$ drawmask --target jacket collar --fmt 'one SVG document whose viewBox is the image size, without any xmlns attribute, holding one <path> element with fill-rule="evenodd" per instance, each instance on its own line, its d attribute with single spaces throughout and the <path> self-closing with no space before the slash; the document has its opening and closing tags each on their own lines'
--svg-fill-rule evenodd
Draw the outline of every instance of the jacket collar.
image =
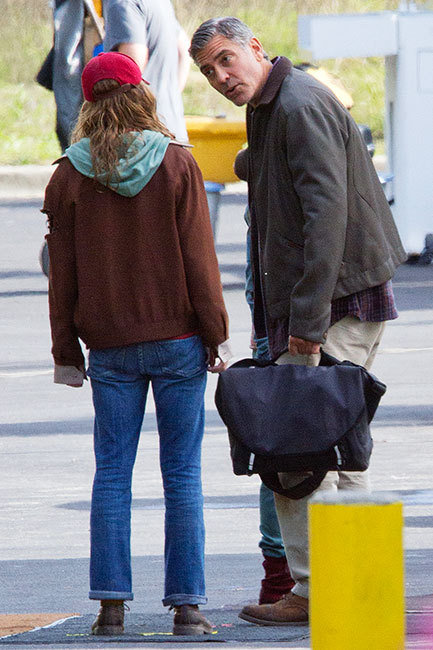
<svg viewBox="0 0 433 650">
<path fill-rule="evenodd" d="M 258 101 L 256 108 L 261 105 L 268 104 L 273 101 L 277 94 L 283 81 L 293 68 L 291 61 L 285 57 L 281 56 L 275 58 L 271 61 L 273 65 Z"/>
</svg>

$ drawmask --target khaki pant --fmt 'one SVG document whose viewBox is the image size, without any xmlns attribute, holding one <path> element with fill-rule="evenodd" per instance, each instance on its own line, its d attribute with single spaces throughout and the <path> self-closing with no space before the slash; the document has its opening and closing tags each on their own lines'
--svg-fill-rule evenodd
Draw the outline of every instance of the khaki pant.
<svg viewBox="0 0 433 650">
<path fill-rule="evenodd" d="M 296 500 L 275 494 L 275 500 L 277 513 L 288 562 L 295 585 L 292 590 L 296 595 L 307 598 L 309 589 L 308 526 L 308 502 L 312 495 Z M 322 346 L 324 351 L 341 360 L 346 359 L 370 369 L 384 331 L 385 323 L 363 322 L 353 316 L 347 316 L 330 327 L 326 343 Z M 315 492 L 327 490 L 370 490 L 368 472 L 340 472 L 334 471 L 328 473 Z M 285 353 L 276 362 L 280 364 L 318 365 L 321 355 L 295 356 Z M 299 482 L 306 474 L 279 474 L 282 486 L 289 487 Z"/>
</svg>

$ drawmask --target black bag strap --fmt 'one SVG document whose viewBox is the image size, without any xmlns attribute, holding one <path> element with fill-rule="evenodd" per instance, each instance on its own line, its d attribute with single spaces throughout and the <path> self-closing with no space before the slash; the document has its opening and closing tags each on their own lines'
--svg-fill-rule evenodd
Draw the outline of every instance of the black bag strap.
<svg viewBox="0 0 433 650">
<path fill-rule="evenodd" d="M 269 366 L 274 366 L 278 365 L 274 362 L 269 360 L 249 358 L 245 358 L 236 362 L 229 367 L 229 369 L 234 368 L 240 368 L 257 367 L 261 368 Z"/>
<path fill-rule="evenodd" d="M 54 54 L 54 46 L 53 46 L 46 57 L 42 65 L 35 78 L 35 81 L 40 85 L 48 90 L 53 91 L 53 76 Z"/>
<path fill-rule="evenodd" d="M 248 358 L 244 358 L 236 362 L 229 367 L 232 368 L 238 368 L 257 367 L 261 368 L 269 366 L 277 366 L 278 364 L 271 360 L 261 359 Z M 324 366 L 329 366 L 338 365 L 345 362 L 339 361 L 339 360 L 325 352 L 321 349 L 321 356 L 319 365 Z"/>
<path fill-rule="evenodd" d="M 321 483 L 327 474 L 327 470 L 314 470 L 311 475 L 299 483 L 290 488 L 282 488 L 277 472 L 268 473 L 264 474 L 260 473 L 260 477 L 264 485 L 274 492 L 291 499 L 300 499 L 312 493 Z"/>
<path fill-rule="evenodd" d="M 340 361 L 335 357 L 327 353 L 321 348 L 320 353 L 321 357 L 320 358 L 319 366 L 330 366 L 337 365 L 341 364 L 341 361 Z"/>
</svg>

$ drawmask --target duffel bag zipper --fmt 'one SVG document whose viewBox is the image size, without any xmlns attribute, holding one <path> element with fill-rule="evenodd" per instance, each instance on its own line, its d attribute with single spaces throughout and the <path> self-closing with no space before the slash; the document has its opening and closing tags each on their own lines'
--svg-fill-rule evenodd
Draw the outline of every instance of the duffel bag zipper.
<svg viewBox="0 0 433 650">
<path fill-rule="evenodd" d="M 337 445 L 333 447 L 336 454 L 337 460 L 337 464 L 338 466 L 342 466 L 343 462 L 342 456 L 338 447 L 338 445 Z"/>
</svg>

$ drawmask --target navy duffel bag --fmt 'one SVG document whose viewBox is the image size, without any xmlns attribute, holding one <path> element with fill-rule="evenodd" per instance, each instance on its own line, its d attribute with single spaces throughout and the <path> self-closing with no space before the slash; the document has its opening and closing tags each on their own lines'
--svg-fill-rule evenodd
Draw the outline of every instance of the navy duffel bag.
<svg viewBox="0 0 433 650">
<path fill-rule="evenodd" d="M 341 362 L 322 351 L 320 366 L 282 365 L 250 359 L 241 360 L 219 375 L 215 399 L 218 411 L 228 430 L 233 470 L 236 475 L 259 474 L 264 484 L 272 490 L 290 498 L 302 498 L 318 487 L 329 470 L 364 471 L 368 467 L 373 445 L 369 425 L 387 387 L 361 366 L 345 361 Z M 282 472 L 308 472 L 309 476 L 291 488 L 283 488 L 277 475 Z"/>
</svg>

